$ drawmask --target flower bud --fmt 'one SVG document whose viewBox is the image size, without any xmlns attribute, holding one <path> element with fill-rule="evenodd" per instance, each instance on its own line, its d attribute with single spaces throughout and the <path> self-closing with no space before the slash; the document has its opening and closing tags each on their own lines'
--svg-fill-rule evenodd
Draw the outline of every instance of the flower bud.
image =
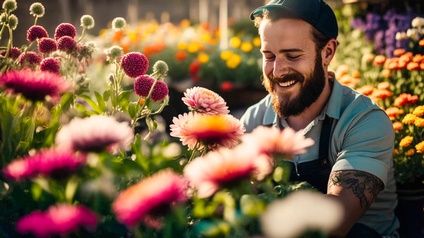
<svg viewBox="0 0 424 238">
<path fill-rule="evenodd" d="M 15 30 L 17 27 L 18 23 L 18 19 L 16 15 L 12 14 L 9 17 L 8 21 L 9 23 L 9 27 L 13 30 Z"/>
<path fill-rule="evenodd" d="M 167 64 L 165 64 L 167 63 L 161 60 L 158 60 L 153 66 L 153 72 L 158 74 L 164 76 L 166 75 L 169 69 Z"/>
<path fill-rule="evenodd" d="M 81 26 L 87 29 L 91 29 L 95 26 L 95 22 L 93 17 L 90 15 L 83 15 L 81 18 Z"/>
<path fill-rule="evenodd" d="M 43 5 L 44 4 L 42 4 L 38 2 L 31 4 L 29 11 L 30 9 L 30 14 L 34 16 L 35 17 L 43 17 L 45 13 L 45 9 Z"/>
<path fill-rule="evenodd" d="M 124 29 L 126 25 L 126 20 L 124 18 L 120 17 L 115 17 L 117 18 L 113 19 L 112 24 L 112 29 L 116 31 Z"/>
<path fill-rule="evenodd" d="M 11 12 L 17 9 L 17 2 L 14 0 L 5 0 L 3 3 L 2 8 L 7 12 Z"/>
</svg>

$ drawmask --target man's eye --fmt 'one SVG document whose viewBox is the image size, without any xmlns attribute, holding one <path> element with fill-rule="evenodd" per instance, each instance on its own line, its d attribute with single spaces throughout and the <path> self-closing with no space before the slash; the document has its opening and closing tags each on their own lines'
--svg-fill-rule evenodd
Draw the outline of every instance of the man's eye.
<svg viewBox="0 0 424 238">
<path fill-rule="evenodd" d="M 295 60 L 300 58 L 300 55 L 297 55 L 293 56 L 289 55 L 288 54 L 287 59 L 291 60 Z"/>
<path fill-rule="evenodd" d="M 275 56 L 263 56 L 264 60 L 267 61 L 271 61 L 275 59 Z"/>
</svg>

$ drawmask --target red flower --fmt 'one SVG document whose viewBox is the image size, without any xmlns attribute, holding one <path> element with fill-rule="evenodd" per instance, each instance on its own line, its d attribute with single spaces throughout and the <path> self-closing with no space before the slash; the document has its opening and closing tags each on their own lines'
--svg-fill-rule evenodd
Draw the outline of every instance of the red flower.
<svg viewBox="0 0 424 238">
<path fill-rule="evenodd" d="M 19 62 L 22 67 L 27 67 L 31 69 L 33 69 L 38 65 L 40 64 L 41 60 L 40 56 L 34 52 L 30 51 L 20 55 L 18 59 Z"/>
<path fill-rule="evenodd" d="M 48 33 L 47 32 L 43 26 L 36 25 L 32 25 L 27 31 L 27 40 L 30 42 L 32 42 L 38 39 L 45 38 L 43 37 L 48 37 Z"/>
<path fill-rule="evenodd" d="M 128 76 L 134 78 L 143 75 L 147 72 L 149 65 L 149 61 L 145 55 L 141 53 L 137 52 L 130 52 L 132 53 L 128 53 L 122 57 L 121 62 L 121 66 L 126 74 Z"/>
<path fill-rule="evenodd" d="M 39 41 L 38 45 L 38 49 L 40 53 L 42 53 L 47 54 L 57 50 L 57 44 L 55 40 L 50 38 L 43 38 Z"/>
<path fill-rule="evenodd" d="M 16 47 L 12 47 L 9 51 L 7 58 L 8 57 L 12 59 L 18 59 L 21 54 L 22 53 L 20 49 Z M 6 56 L 6 50 L 1 50 L 0 55 L 5 56 Z"/>
<path fill-rule="evenodd" d="M 231 82 L 227 81 L 223 82 L 220 86 L 221 90 L 225 92 L 225 91 L 229 91 L 232 90 L 233 86 L 233 84 Z"/>
<path fill-rule="evenodd" d="M 60 74 L 60 65 L 57 59 L 56 59 L 52 57 L 48 57 L 48 58 L 43 59 L 40 65 L 40 70 L 42 71 L 46 71 L 58 74 Z"/>
<path fill-rule="evenodd" d="M 73 51 L 76 48 L 77 44 L 73 37 L 68 36 L 64 36 L 60 38 L 59 38 L 57 42 L 58 48 L 60 50 L 67 52 Z"/>
<path fill-rule="evenodd" d="M 55 30 L 55 33 L 54 38 L 57 40 L 64 36 L 68 36 L 72 38 L 74 38 L 75 37 L 77 33 L 76 29 L 72 24 L 66 23 L 61 23 L 60 26 L 59 24 Z"/>
<path fill-rule="evenodd" d="M 134 83 L 134 90 L 136 94 L 142 97 L 147 97 L 155 81 L 155 79 L 148 75 L 144 75 L 137 77 Z M 162 100 L 168 95 L 169 91 L 168 87 L 166 83 L 162 81 L 157 81 L 151 95 L 151 99 L 154 101 L 158 101 Z"/>
</svg>

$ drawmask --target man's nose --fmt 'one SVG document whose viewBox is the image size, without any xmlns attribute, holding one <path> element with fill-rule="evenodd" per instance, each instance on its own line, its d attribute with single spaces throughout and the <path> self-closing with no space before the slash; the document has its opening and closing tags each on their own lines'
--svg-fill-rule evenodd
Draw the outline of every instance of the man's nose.
<svg viewBox="0 0 424 238">
<path fill-rule="evenodd" d="M 278 77 L 279 78 L 283 77 L 288 74 L 290 70 L 289 69 L 287 66 L 282 65 L 277 62 L 275 62 L 274 67 L 273 73 L 274 77 Z"/>
</svg>

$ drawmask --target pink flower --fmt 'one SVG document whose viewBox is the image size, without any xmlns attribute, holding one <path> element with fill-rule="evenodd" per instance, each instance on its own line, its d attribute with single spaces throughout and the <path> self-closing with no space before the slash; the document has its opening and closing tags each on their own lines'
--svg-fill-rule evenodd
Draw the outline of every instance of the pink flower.
<svg viewBox="0 0 424 238">
<path fill-rule="evenodd" d="M 128 77 L 134 78 L 143 75 L 147 72 L 149 65 L 149 61 L 147 57 L 143 54 L 138 52 L 131 52 L 124 55 L 121 59 L 121 66 Z"/>
<path fill-rule="evenodd" d="M 292 128 L 286 128 L 282 130 L 274 127 L 269 127 L 261 126 L 256 128 L 250 133 L 244 135 L 242 139 L 242 143 L 244 143 L 251 147 L 256 147 L 260 153 L 264 153 L 270 156 L 277 155 L 286 157 L 291 159 L 294 155 L 304 153 L 306 152 L 306 148 L 314 144 L 313 140 L 309 138 L 305 138 L 302 131 L 295 132 Z"/>
<path fill-rule="evenodd" d="M 164 212 L 179 204 L 184 203 L 187 199 L 187 189 L 188 185 L 186 179 L 169 169 L 166 169 L 144 179 L 120 193 L 114 201 L 111 208 L 116 215 L 118 221 L 124 224 L 128 227 L 132 227 L 142 220 L 147 225 L 157 229 L 161 227 L 160 219 L 163 212 Z"/>
<path fill-rule="evenodd" d="M 55 40 L 50 38 L 43 38 L 39 40 L 38 47 L 38 51 L 41 53 L 47 54 L 53 52 L 57 50 L 57 44 Z"/>
<path fill-rule="evenodd" d="M 40 70 L 42 71 L 46 71 L 58 74 L 60 74 L 60 66 L 59 62 L 56 58 L 52 57 L 48 57 L 48 58 L 43 59 L 40 65 Z"/>
<path fill-rule="evenodd" d="M 30 42 L 32 42 L 38 39 L 45 38 L 43 37 L 48 37 L 48 33 L 47 32 L 43 26 L 36 25 L 32 25 L 27 31 L 27 40 Z"/>
<path fill-rule="evenodd" d="M 76 29 L 72 24 L 66 23 L 60 23 L 55 30 L 54 38 L 57 40 L 64 36 L 68 36 L 72 38 L 74 38 L 75 37 L 77 33 Z"/>
<path fill-rule="evenodd" d="M 27 67 L 31 69 L 33 69 L 40 64 L 41 60 L 40 56 L 36 53 L 31 51 L 28 51 L 28 52 L 20 54 L 19 59 L 18 57 L 19 64 L 23 67 Z"/>
<path fill-rule="evenodd" d="M 47 211 L 35 211 L 21 218 L 17 223 L 16 228 L 19 233 L 24 234 L 32 234 L 38 237 L 46 237 L 60 235 L 66 235 L 82 227 L 83 227 L 89 230 L 94 230 L 97 224 L 98 219 L 96 214 L 82 206 L 63 204 L 59 204 L 54 206 L 49 207 Z"/>
<path fill-rule="evenodd" d="M 16 47 L 12 47 L 12 49 L 11 47 L 8 54 L 8 58 L 14 59 L 18 59 L 21 54 L 22 53 L 20 49 Z M 6 54 L 6 50 L 1 50 L 0 53 L 0 55 L 5 56 Z"/>
<path fill-rule="evenodd" d="M 88 152 L 92 151 L 97 152 L 107 149 L 114 152 L 121 148 L 126 150 L 129 149 L 131 143 L 134 137 L 134 133 L 128 122 L 119 122 L 113 117 L 101 115 L 95 115 L 85 118 L 74 118 L 71 122 L 60 129 L 56 136 L 56 143 L 59 148 L 64 148 L 76 151 Z"/>
<path fill-rule="evenodd" d="M 190 89 L 187 89 L 184 95 L 186 96 L 181 99 L 191 110 L 201 113 L 206 114 L 228 114 L 229 112 L 228 108 L 224 99 L 216 93 L 208 89 L 201 87 L 194 87 Z"/>
<path fill-rule="evenodd" d="M 238 184 L 235 182 L 242 180 L 249 180 L 252 178 L 260 180 L 273 171 L 273 168 L 267 156 L 258 154 L 257 151 L 251 148 L 242 146 L 237 146 L 233 149 L 221 148 L 215 151 L 212 151 L 201 157 L 196 158 L 186 165 L 183 172 L 185 177 L 189 180 L 191 185 L 195 188 L 199 197 L 204 198 L 212 195 L 221 187 L 231 184 Z"/>
<path fill-rule="evenodd" d="M 134 90 L 136 94 L 142 97 L 147 97 L 150 91 L 150 90 L 154 83 L 155 79 L 148 75 L 141 75 L 136 78 L 134 82 Z M 151 96 L 150 96 L 153 101 L 158 101 L 162 100 L 169 94 L 169 90 L 167 85 L 165 82 L 161 81 L 157 81 L 152 92 Z"/>
<path fill-rule="evenodd" d="M 55 98 L 59 98 L 60 95 L 71 90 L 71 84 L 59 75 L 49 72 L 38 72 L 27 70 L 18 70 L 20 71 L 10 70 L 0 77 L 0 87 L 5 88 L 14 93 L 20 93 L 26 98 L 33 101 L 40 101 L 45 100 L 46 96 L 49 96 Z"/>
<path fill-rule="evenodd" d="M 244 133 L 245 129 L 239 120 L 229 114 L 210 115 L 190 112 L 173 118 L 173 124 L 170 125 L 171 131 L 170 135 L 174 137 L 179 137 L 183 145 L 188 145 L 188 148 L 192 150 L 199 146 L 197 149 L 201 149 L 205 146 L 211 148 L 215 148 L 221 146 L 228 147 L 232 147 L 238 144 L 241 137 Z"/>
<path fill-rule="evenodd" d="M 25 179 L 29 179 L 39 175 L 46 176 L 61 177 L 65 176 L 74 171 L 85 165 L 86 161 L 85 155 L 77 154 L 70 151 L 56 149 L 44 149 L 37 152 L 36 154 L 27 156 L 13 161 L 3 169 L 3 172 L 7 178 L 17 180 Z"/>
<path fill-rule="evenodd" d="M 69 52 L 74 51 L 72 50 L 76 49 L 77 44 L 75 39 L 69 36 L 63 36 L 57 40 L 58 49 L 62 51 Z"/>
</svg>

